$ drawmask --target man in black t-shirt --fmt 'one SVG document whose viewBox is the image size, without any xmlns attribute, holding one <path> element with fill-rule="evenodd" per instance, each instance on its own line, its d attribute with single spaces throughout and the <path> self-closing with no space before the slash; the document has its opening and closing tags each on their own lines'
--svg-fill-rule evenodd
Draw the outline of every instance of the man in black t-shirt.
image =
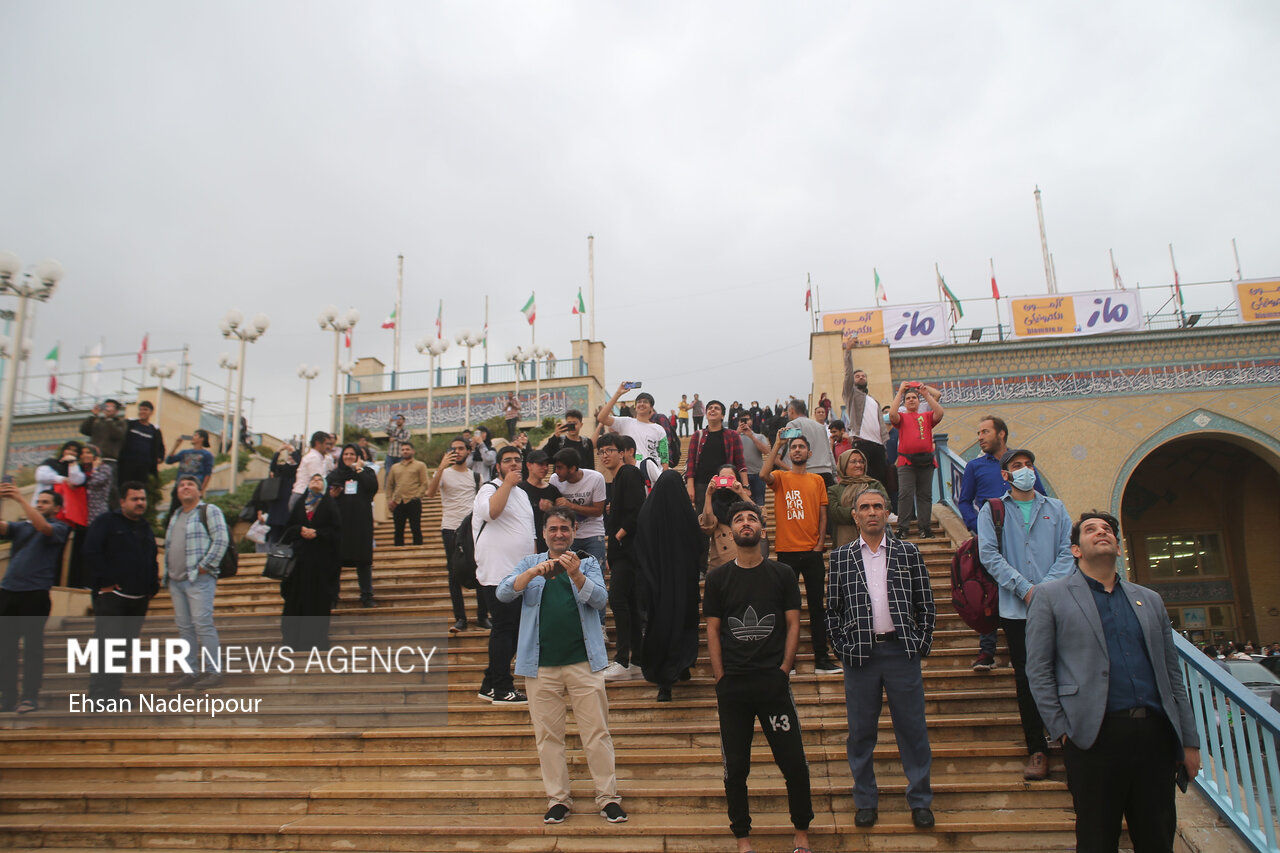
<svg viewBox="0 0 1280 853">
<path fill-rule="evenodd" d="M 706 405 L 707 428 L 697 432 L 691 440 L 687 459 L 685 476 L 688 493 L 696 511 L 701 511 L 709 482 L 725 464 L 732 465 L 744 487 L 748 484 L 745 460 L 742 449 L 742 439 L 734 429 L 724 429 L 724 404 L 717 400 L 710 400 Z"/>
<path fill-rule="evenodd" d="M 759 548 L 763 527 L 762 512 L 753 504 L 739 501 L 730 508 L 732 532 L 738 551 L 737 559 L 710 570 L 705 579 L 704 603 L 710 660 L 715 679 L 730 826 L 741 852 L 750 851 L 751 822 L 746 782 L 750 769 L 750 751 L 757 717 L 786 783 L 790 815 L 795 831 L 794 848 L 809 849 L 808 828 L 813 816 L 808 768 L 796 708 L 788 679 L 798 647 L 801 599 L 796 575 L 788 566 L 762 557 Z"/>
<path fill-rule="evenodd" d="M 525 459 L 526 477 L 518 485 L 527 495 L 533 510 L 536 535 L 536 551 L 540 553 L 548 549 L 542 535 L 545 513 L 554 506 L 555 500 L 561 497 L 561 492 L 556 487 L 546 484 L 550 465 L 550 459 L 544 450 L 532 450 Z"/>
<path fill-rule="evenodd" d="M 158 466 L 165 458 L 163 437 L 158 427 L 150 421 L 155 409 L 150 401 L 145 400 L 138 402 L 137 411 L 138 417 L 127 421 L 127 433 L 118 459 L 117 476 L 118 482 L 136 481 L 147 483 L 157 474 Z"/>
<path fill-rule="evenodd" d="M 571 447 L 579 453 L 580 461 L 579 468 L 595 470 L 595 453 L 592 439 L 581 434 L 583 416 L 581 410 L 571 409 L 565 412 L 564 421 L 557 425 L 554 434 L 547 441 L 543 448 L 549 457 L 554 457 L 558 451 Z"/>
</svg>

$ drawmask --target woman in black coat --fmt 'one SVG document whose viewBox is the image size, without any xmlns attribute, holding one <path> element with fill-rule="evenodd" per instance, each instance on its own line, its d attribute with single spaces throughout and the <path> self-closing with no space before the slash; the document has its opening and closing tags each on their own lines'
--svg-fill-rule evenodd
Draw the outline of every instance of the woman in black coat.
<svg viewBox="0 0 1280 853">
<path fill-rule="evenodd" d="M 645 679 L 658 685 L 657 702 L 671 701 L 674 681 L 688 678 L 690 669 L 696 661 L 699 643 L 698 630 L 700 615 L 699 579 L 707 561 L 708 542 L 700 529 L 681 475 L 670 469 L 661 474 L 639 513 L 634 551 L 638 566 L 639 596 L 647 618 L 642 657 L 642 669 Z"/>
<path fill-rule="evenodd" d="M 279 541 L 289 523 L 290 513 L 290 501 L 300 459 L 298 452 L 286 442 L 277 452 L 270 465 L 269 473 L 271 479 L 279 481 L 277 496 L 267 507 L 266 523 L 270 526 L 266 542 L 273 544 Z"/>
<path fill-rule="evenodd" d="M 356 567 L 361 601 L 364 607 L 374 607 L 371 574 L 374 528 L 372 502 L 378 490 L 378 479 L 372 468 L 366 466 L 359 448 L 352 443 L 343 447 L 340 464 L 328 477 L 329 489 L 338 488 L 336 500 L 342 519 L 342 532 L 340 542 L 340 566 Z M 334 602 L 338 600 L 338 582 L 336 578 L 331 597 Z"/>
<path fill-rule="evenodd" d="M 317 473 L 311 480 L 306 490 L 290 512 L 289 523 L 283 534 L 282 543 L 292 545 L 296 561 L 294 570 L 281 584 L 281 593 L 284 600 L 282 619 L 282 636 L 285 644 L 296 650 L 328 649 L 332 586 L 340 571 L 338 546 L 342 527 L 340 514 L 335 501 L 327 492 L 325 479 Z"/>
</svg>

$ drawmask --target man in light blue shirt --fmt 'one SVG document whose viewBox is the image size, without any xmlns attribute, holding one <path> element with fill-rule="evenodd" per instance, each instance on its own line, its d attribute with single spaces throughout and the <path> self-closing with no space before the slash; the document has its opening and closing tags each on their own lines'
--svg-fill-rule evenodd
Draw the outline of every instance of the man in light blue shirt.
<svg viewBox="0 0 1280 853">
<path fill-rule="evenodd" d="M 573 712 L 593 780 L 600 814 L 612 824 L 628 820 L 617 792 L 614 747 L 608 728 L 608 705 L 603 671 L 608 661 L 599 619 L 607 601 L 607 591 L 598 561 L 587 553 L 570 550 L 577 532 L 577 514 L 564 507 L 548 509 L 542 529 L 549 551 L 524 557 L 498 585 L 495 598 L 507 604 L 520 598 L 521 606 L 515 673 L 524 676 L 544 787 L 550 803 L 543 822 L 551 824 L 562 823 L 571 811 L 570 780 L 564 750 L 566 697 Z"/>
<path fill-rule="evenodd" d="M 990 505 L 983 505 L 977 520 L 980 560 L 999 586 L 999 607 L 1001 628 L 1005 634 L 1013 669 L 1020 716 L 1030 759 L 1024 771 L 1024 780 L 1037 781 L 1047 778 L 1049 769 L 1045 728 L 1026 679 L 1026 627 L 1027 609 L 1037 584 L 1067 576 L 1075 566 L 1070 540 L 1072 523 L 1062 502 L 1036 492 L 1035 454 L 1027 448 L 1007 451 L 1001 461 L 1003 478 L 1009 483 L 1009 490 L 1001 499 L 1004 509 L 1003 529 L 997 534 Z"/>
</svg>

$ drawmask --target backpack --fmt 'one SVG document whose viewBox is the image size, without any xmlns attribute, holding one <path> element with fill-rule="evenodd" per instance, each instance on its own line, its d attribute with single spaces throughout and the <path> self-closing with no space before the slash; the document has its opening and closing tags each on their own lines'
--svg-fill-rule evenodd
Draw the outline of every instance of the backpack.
<svg viewBox="0 0 1280 853">
<path fill-rule="evenodd" d="M 667 434 L 668 448 L 668 464 L 671 469 L 678 469 L 681 458 L 681 444 L 675 428 L 672 424 L 668 416 L 661 414 L 654 414 L 652 422 L 661 425 Z"/>
<path fill-rule="evenodd" d="M 956 611 L 965 623 L 979 633 L 991 633 L 999 627 L 998 596 L 998 585 L 980 561 L 978 537 L 975 535 L 958 547 L 951 561 L 951 583 L 952 601 Z M 996 533 L 998 548 L 1002 547 L 1002 536 L 1005 506 L 999 498 L 988 501 Z"/>
<path fill-rule="evenodd" d="M 238 551 L 230 537 L 230 530 L 228 527 L 228 545 L 218 565 L 219 572 L 218 579 L 237 576 L 238 571 Z M 199 519 L 206 532 L 211 534 L 207 520 L 207 514 L 208 505 L 202 503 L 199 508 Z"/>
<path fill-rule="evenodd" d="M 468 513 L 455 530 L 454 546 L 449 556 L 451 570 L 461 586 L 467 589 L 476 589 L 478 582 L 476 576 L 477 565 L 475 555 L 474 539 L 472 531 L 473 513 Z M 478 473 L 473 472 L 478 494 L 480 480 Z M 480 533 L 484 528 L 484 522 L 481 523 Z"/>
</svg>

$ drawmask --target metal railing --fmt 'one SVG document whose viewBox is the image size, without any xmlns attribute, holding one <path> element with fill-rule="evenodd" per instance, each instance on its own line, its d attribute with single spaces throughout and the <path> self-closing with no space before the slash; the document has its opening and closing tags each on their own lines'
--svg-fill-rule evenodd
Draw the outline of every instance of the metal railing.
<svg viewBox="0 0 1280 853">
<path fill-rule="evenodd" d="M 520 383 L 559 378 L 588 376 L 586 359 L 581 358 L 560 359 L 524 362 L 518 365 L 513 362 L 473 365 L 469 368 L 471 385 L 479 385 L 516 382 L 518 370 Z M 347 394 L 359 394 L 363 388 L 386 390 L 414 390 L 432 388 L 454 390 L 466 386 L 468 367 L 438 367 L 434 370 L 402 371 L 398 374 L 389 373 L 347 376 Z"/>
<path fill-rule="evenodd" d="M 1280 812 L 1280 766 L 1277 754 L 1277 743 L 1280 738 L 1280 713 L 1263 702 L 1190 642 L 1175 632 L 1174 637 L 1201 743 L 1202 768 L 1193 783 L 1254 850 L 1275 853 L 1280 850 L 1277 844 L 1277 817 Z"/>
<path fill-rule="evenodd" d="M 938 464 L 935 470 L 933 494 L 935 502 L 944 504 L 960 515 L 957 497 L 961 488 L 961 483 L 966 461 L 951 450 L 948 443 L 948 434 L 936 432 L 933 436 L 935 447 L 935 457 Z"/>
</svg>

